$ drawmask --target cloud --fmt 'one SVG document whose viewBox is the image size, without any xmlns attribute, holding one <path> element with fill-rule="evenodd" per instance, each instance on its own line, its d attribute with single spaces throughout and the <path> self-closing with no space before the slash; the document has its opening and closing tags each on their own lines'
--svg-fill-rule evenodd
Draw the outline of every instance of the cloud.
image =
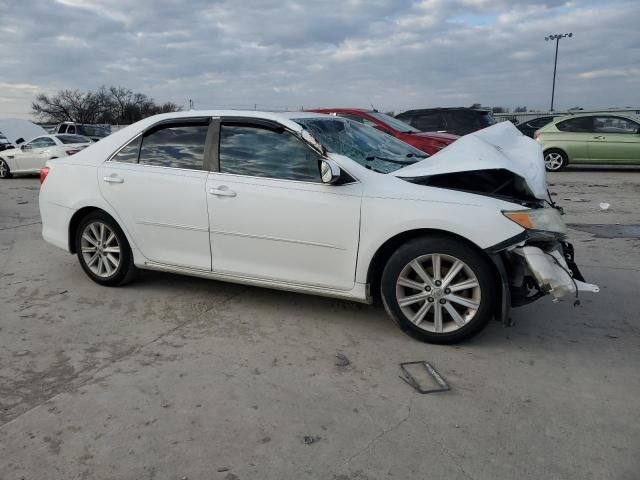
<svg viewBox="0 0 640 480">
<path fill-rule="evenodd" d="M 1 85 L 0 116 L 29 115 L 30 103 L 38 92 L 69 88 L 92 89 L 104 84 L 123 85 L 161 100 L 186 104 L 191 97 L 197 108 L 264 106 L 290 108 L 347 105 L 397 110 L 427 106 L 465 105 L 477 102 L 487 105 L 546 107 L 549 100 L 553 70 L 554 45 L 543 38 L 551 33 L 574 32 L 573 38 L 560 41 L 556 106 L 606 107 L 636 103 L 640 83 L 640 41 L 636 31 L 640 20 L 640 5 L 637 1 L 547 0 L 325 0 L 321 2 L 294 0 L 195 0 L 176 2 L 169 0 L 24 0 L 18 9 L 0 5 Z"/>
</svg>

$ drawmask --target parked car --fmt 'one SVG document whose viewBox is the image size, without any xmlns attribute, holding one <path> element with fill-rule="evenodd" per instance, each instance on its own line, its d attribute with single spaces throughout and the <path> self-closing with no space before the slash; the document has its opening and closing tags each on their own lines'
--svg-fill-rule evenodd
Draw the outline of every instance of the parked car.
<svg viewBox="0 0 640 480">
<path fill-rule="evenodd" d="M 387 311 L 403 330 L 427 342 L 453 343 L 479 332 L 490 318 L 507 319 L 509 306 L 527 303 L 547 293 L 560 297 L 598 288 L 582 282 L 559 210 L 548 205 L 540 147 L 506 122 L 462 138 L 425 160 L 421 151 L 371 127 L 344 118 L 306 112 L 187 111 L 154 116 L 127 127 L 70 158 L 52 160 L 42 169 L 39 201 L 44 240 L 76 255 L 87 276 L 101 285 L 114 286 L 128 283 L 141 268 L 368 302 L 380 297 Z"/>
<path fill-rule="evenodd" d="M 47 160 L 73 155 L 91 144 L 91 140 L 86 137 L 75 135 L 42 135 L 26 143 L 21 144 L 20 147 L 5 150 L 0 153 L 0 179 L 10 178 L 13 174 L 37 174 L 45 164 Z"/>
<path fill-rule="evenodd" d="M 96 142 L 111 134 L 111 128 L 107 125 L 99 125 L 83 124 L 72 122 L 64 122 L 56 126 L 53 133 L 57 133 L 76 134 L 85 136 Z"/>
<path fill-rule="evenodd" d="M 15 148 L 7 138 L 1 133 L 0 134 L 0 152 L 4 150 L 11 149 Z"/>
<path fill-rule="evenodd" d="M 11 118 L 2 118 L 0 121 L 0 136 L 4 137 L 9 145 L 16 146 L 22 144 L 27 139 L 31 139 L 48 133 L 44 128 L 27 120 Z M 3 142 L 5 147 L 8 145 Z"/>
<path fill-rule="evenodd" d="M 552 121 L 555 118 L 552 116 L 544 116 L 528 119 L 516 125 L 516 126 L 523 134 L 533 138 L 535 132 Z"/>
<path fill-rule="evenodd" d="M 446 132 L 457 135 L 465 135 L 497 123 L 490 110 L 459 107 L 453 108 L 433 108 L 409 110 L 396 115 L 396 118 L 411 125 L 417 129 L 424 132 L 434 131 L 441 132 Z"/>
<path fill-rule="evenodd" d="M 548 171 L 560 171 L 569 164 L 581 164 L 640 165 L 640 118 L 616 114 L 580 114 L 567 116 L 557 119 L 543 127 L 535 133 L 535 137 L 543 149 L 545 166 Z"/>
<path fill-rule="evenodd" d="M 417 148 L 430 155 L 436 153 L 443 148 L 450 144 L 458 138 L 458 136 L 445 133 L 431 132 L 421 132 L 410 125 L 395 118 L 375 110 L 369 110 L 353 108 L 325 108 L 325 109 L 308 110 L 319 113 L 331 114 L 350 119 L 370 126 L 395 137 Z"/>
</svg>

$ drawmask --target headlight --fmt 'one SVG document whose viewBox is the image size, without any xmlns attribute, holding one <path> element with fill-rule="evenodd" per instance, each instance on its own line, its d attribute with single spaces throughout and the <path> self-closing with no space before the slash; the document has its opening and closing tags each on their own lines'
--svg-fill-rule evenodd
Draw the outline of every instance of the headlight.
<svg viewBox="0 0 640 480">
<path fill-rule="evenodd" d="M 530 230 L 535 230 L 553 232 L 564 234 L 568 232 L 565 224 L 561 217 L 560 213 L 556 208 L 546 208 L 512 211 L 503 211 L 502 213 L 508 218 L 524 228 Z"/>
</svg>

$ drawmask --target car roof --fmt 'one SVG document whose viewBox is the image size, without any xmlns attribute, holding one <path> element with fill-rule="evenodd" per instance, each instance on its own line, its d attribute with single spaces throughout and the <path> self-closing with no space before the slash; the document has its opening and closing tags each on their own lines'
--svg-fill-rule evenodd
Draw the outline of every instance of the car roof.
<svg viewBox="0 0 640 480">
<path fill-rule="evenodd" d="M 491 110 L 487 109 L 476 108 L 464 107 L 432 107 L 428 108 L 424 108 L 414 109 L 407 110 L 401 113 L 419 113 L 429 111 L 471 111 L 481 113 L 491 113 Z"/>
<path fill-rule="evenodd" d="M 326 108 L 310 109 L 305 111 L 311 112 L 324 113 L 338 112 L 343 113 L 353 112 L 370 113 L 374 113 L 372 112 L 379 113 L 374 110 L 359 108 L 348 108 L 343 107 L 339 108 Z"/>
</svg>

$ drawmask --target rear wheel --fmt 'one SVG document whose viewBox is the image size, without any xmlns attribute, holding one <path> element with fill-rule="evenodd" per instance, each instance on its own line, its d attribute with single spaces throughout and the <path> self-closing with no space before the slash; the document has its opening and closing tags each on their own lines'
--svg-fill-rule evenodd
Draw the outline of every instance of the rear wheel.
<svg viewBox="0 0 640 480">
<path fill-rule="evenodd" d="M 115 286 L 122 285 L 132 280 L 137 271 L 133 261 L 133 256 L 126 237 L 118 225 L 110 216 L 103 212 L 93 212 L 86 216 L 80 223 L 77 230 L 75 242 L 77 254 L 82 267 L 89 277 L 97 283 L 108 286 Z"/>
<path fill-rule="evenodd" d="M 488 261 L 464 242 L 444 236 L 417 238 L 403 245 L 391 256 L 383 272 L 381 286 L 383 302 L 387 311 L 405 332 L 425 342 L 444 344 L 456 343 L 475 335 L 484 327 L 492 315 L 495 298 L 493 273 Z"/>
<path fill-rule="evenodd" d="M 544 159 L 545 167 L 547 171 L 559 171 L 563 169 L 568 163 L 567 156 L 563 151 L 555 149 L 551 149 L 544 152 Z"/>
<path fill-rule="evenodd" d="M 2 179 L 11 178 L 12 175 L 9 167 L 5 160 L 0 158 L 0 178 Z"/>
</svg>

